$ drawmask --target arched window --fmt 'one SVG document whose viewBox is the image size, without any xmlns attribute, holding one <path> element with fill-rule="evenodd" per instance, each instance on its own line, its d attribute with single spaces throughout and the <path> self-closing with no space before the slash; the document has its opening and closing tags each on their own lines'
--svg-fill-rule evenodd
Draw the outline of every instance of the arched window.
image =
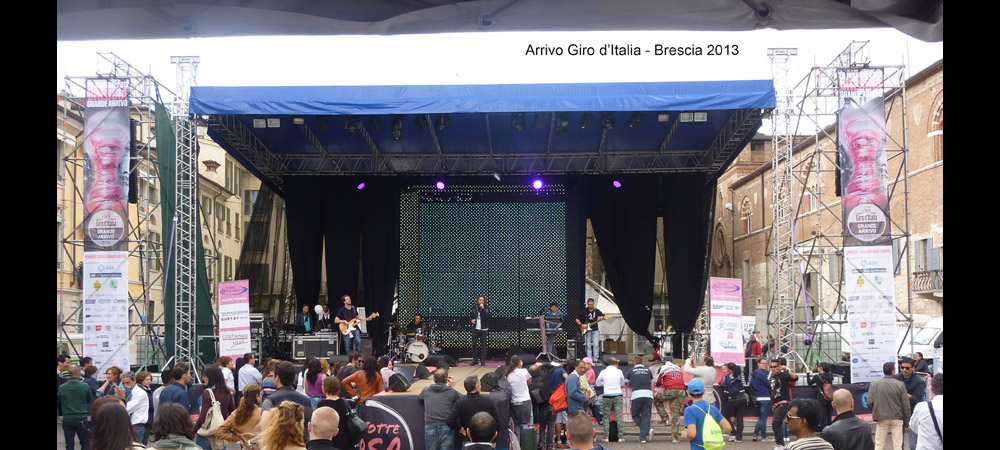
<svg viewBox="0 0 1000 450">
<path fill-rule="evenodd" d="M 940 90 L 932 103 L 932 108 L 933 112 L 928 118 L 927 130 L 928 132 L 927 136 L 933 140 L 933 162 L 943 161 L 943 90 Z"/>
<path fill-rule="evenodd" d="M 744 228 L 748 235 L 752 230 L 752 223 L 753 207 L 752 203 L 748 197 L 744 197 L 741 203 L 740 210 L 740 217 L 744 224 Z"/>
</svg>

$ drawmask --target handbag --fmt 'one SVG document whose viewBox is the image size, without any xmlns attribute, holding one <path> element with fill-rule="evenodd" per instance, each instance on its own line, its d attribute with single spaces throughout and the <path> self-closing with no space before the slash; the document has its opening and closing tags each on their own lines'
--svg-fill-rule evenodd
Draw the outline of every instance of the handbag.
<svg viewBox="0 0 1000 450">
<path fill-rule="evenodd" d="M 553 409 L 553 413 L 557 413 L 565 411 L 568 409 L 568 403 L 566 399 L 566 395 L 565 382 L 557 388 L 552 394 L 549 400 L 549 402 Z"/>
<path fill-rule="evenodd" d="M 359 417 L 356 412 L 352 410 L 348 406 L 346 415 L 347 425 L 347 429 L 350 440 L 353 444 L 359 443 L 367 430 L 368 426 L 365 420 Z"/>
<path fill-rule="evenodd" d="M 753 407 L 758 405 L 756 398 L 756 393 L 754 389 L 750 385 L 746 385 L 744 393 L 745 393 L 747 400 L 747 405 Z"/>
<path fill-rule="evenodd" d="M 222 415 L 220 402 L 215 397 L 213 392 L 209 389 L 208 392 L 212 401 L 212 405 L 208 412 L 201 428 L 197 432 L 198 435 L 205 437 L 213 437 L 218 429 L 224 421 Z"/>
</svg>

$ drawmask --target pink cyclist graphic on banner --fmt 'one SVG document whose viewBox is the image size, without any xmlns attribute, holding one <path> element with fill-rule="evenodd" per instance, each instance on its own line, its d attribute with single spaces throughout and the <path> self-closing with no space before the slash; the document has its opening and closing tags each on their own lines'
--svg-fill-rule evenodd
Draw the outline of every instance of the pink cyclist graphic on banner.
<svg viewBox="0 0 1000 450">
<path fill-rule="evenodd" d="M 130 136 L 128 107 L 124 104 L 128 100 L 111 98 L 107 94 L 116 90 L 91 88 L 87 95 L 93 94 L 96 99 L 88 98 L 83 141 L 84 155 L 84 190 L 83 194 L 85 217 L 85 247 L 89 249 L 124 250 L 128 216 L 128 199 L 130 160 Z M 100 104 L 94 108 L 91 103 Z"/>
<path fill-rule="evenodd" d="M 870 245 L 883 243 L 889 239 L 889 204 L 887 191 L 888 179 L 886 156 L 886 134 L 883 102 L 880 97 L 870 100 L 853 97 L 843 98 L 838 129 L 839 136 L 843 214 L 845 234 L 853 238 L 855 244 Z"/>
</svg>

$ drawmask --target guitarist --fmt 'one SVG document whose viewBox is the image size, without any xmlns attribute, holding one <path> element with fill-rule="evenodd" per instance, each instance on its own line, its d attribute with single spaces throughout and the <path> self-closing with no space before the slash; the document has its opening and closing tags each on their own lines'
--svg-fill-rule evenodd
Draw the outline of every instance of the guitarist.
<svg viewBox="0 0 1000 450">
<path fill-rule="evenodd" d="M 334 320 L 336 324 L 345 324 L 349 325 L 351 321 L 358 318 L 358 312 L 356 308 L 352 306 L 352 301 L 350 296 L 345 294 L 342 298 L 344 306 L 339 309 Z M 356 328 L 349 335 L 341 337 L 344 341 L 345 354 L 349 354 L 352 350 L 360 353 L 362 344 L 360 330 Z M 361 321 L 369 320 L 362 316 Z"/>
<path fill-rule="evenodd" d="M 576 321 L 586 339 L 586 352 L 587 356 L 595 360 L 599 359 L 600 353 L 599 347 L 600 343 L 599 334 L 597 323 L 607 318 L 600 310 L 595 308 L 595 300 L 592 298 L 587 298 L 587 308 L 580 312 Z"/>
<path fill-rule="evenodd" d="M 474 359 L 472 365 L 474 365 L 478 362 L 481 366 L 485 366 L 487 354 L 487 334 L 491 319 L 491 310 L 486 304 L 486 297 L 481 295 L 477 297 L 477 302 L 472 311 L 470 319 L 473 326 L 473 341 Z M 478 345 L 478 352 L 476 351 Z"/>
</svg>

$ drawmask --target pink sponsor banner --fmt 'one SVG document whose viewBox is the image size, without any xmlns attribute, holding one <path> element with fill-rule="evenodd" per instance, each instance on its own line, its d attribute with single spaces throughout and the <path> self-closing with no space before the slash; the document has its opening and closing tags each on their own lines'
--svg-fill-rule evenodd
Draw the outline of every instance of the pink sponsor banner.
<svg viewBox="0 0 1000 450">
<path fill-rule="evenodd" d="M 238 281 L 219 283 L 219 356 L 227 356 L 236 359 L 251 351 L 249 312 L 249 280 L 240 280 Z"/>
<path fill-rule="evenodd" d="M 742 280 L 738 279 L 718 278 L 710 278 L 710 353 L 717 364 L 723 364 L 731 362 L 741 365 L 745 364 L 743 349 L 742 324 Z"/>
</svg>

